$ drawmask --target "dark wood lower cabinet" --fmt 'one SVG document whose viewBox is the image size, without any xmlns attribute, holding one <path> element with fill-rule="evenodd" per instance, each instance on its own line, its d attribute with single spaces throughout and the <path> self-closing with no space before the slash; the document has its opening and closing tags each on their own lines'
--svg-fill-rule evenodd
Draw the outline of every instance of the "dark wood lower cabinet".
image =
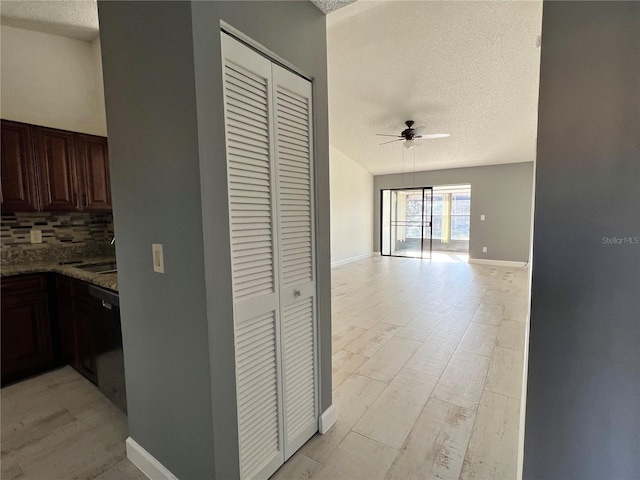
<svg viewBox="0 0 640 480">
<path fill-rule="evenodd" d="M 77 369 L 84 375 L 93 382 L 97 384 L 96 365 L 95 340 L 95 332 L 92 302 L 77 298 L 74 304 L 74 312 L 76 332 L 76 342 L 78 355 L 77 358 Z"/>
<path fill-rule="evenodd" d="M 95 342 L 95 328 L 93 315 L 95 299 L 88 294 L 88 283 L 59 275 L 57 279 L 58 307 L 57 311 L 60 334 L 61 354 L 65 362 L 71 365 L 93 382 L 97 384 Z"/>
<path fill-rule="evenodd" d="M 1 282 L 2 301 L 1 306 L 1 385 L 39 373 L 54 366 L 54 360 L 48 297 L 47 278 L 46 274 L 37 274 L 3 278 Z"/>
<path fill-rule="evenodd" d="M 62 275 L 58 275 L 56 280 L 58 325 L 60 342 L 60 350 L 61 362 L 72 365 L 77 368 L 76 332 L 73 311 L 71 279 Z"/>
<path fill-rule="evenodd" d="M 89 294 L 89 285 L 85 282 L 60 275 L 55 276 L 46 274 L 31 274 L 12 277 L 2 277 L 1 282 L 1 385 L 5 385 L 37 374 L 60 365 L 70 364 L 91 381 L 97 384 L 95 311 L 100 302 Z"/>
</svg>

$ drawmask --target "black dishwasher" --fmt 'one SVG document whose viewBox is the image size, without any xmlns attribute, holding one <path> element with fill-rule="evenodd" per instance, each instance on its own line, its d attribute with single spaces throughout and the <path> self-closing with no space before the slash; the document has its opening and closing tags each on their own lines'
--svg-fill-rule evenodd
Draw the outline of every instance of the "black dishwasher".
<svg viewBox="0 0 640 480">
<path fill-rule="evenodd" d="M 127 414 L 125 379 L 123 350 L 118 293 L 113 291 L 90 285 L 90 295 L 98 299 L 94 304 L 96 359 L 96 370 L 99 390 L 107 397 L 123 412 Z"/>
</svg>

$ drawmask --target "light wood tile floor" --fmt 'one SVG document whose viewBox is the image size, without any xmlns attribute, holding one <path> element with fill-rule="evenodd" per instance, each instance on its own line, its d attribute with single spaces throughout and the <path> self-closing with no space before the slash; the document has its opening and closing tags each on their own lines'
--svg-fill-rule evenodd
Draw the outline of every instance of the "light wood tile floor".
<svg viewBox="0 0 640 480">
<path fill-rule="evenodd" d="M 333 282 L 334 400 L 339 419 L 326 435 L 316 435 L 275 474 L 273 479 L 418 479 L 515 480 L 525 324 L 528 299 L 528 270 L 476 265 L 459 262 L 432 262 L 413 259 L 375 257 L 333 269 Z M 115 479 L 147 479 L 126 457 L 124 443 L 127 436 L 126 417 L 80 374 L 67 367 L 2 389 L 2 480 Z"/>
<path fill-rule="evenodd" d="M 333 391 L 338 420 L 327 434 L 315 436 L 273 476 L 276 480 L 310 478 L 340 480 L 367 479 L 415 479 L 514 480 L 517 476 L 517 450 L 525 325 L 528 300 L 528 270 L 453 262 L 432 262 L 413 259 L 375 257 L 333 269 Z"/>
<path fill-rule="evenodd" d="M 4 388 L 1 392 L 1 480 L 57 480 L 76 479 L 115 480 L 147 480 L 145 476 L 126 458 L 125 441 L 128 433 L 126 416 L 119 410 L 91 383 L 69 366 L 36 377 Z"/>
</svg>

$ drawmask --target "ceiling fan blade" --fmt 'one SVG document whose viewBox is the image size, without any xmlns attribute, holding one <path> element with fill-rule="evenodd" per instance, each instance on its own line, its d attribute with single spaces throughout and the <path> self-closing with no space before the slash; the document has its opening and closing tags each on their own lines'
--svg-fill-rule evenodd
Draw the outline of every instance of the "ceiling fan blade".
<svg viewBox="0 0 640 480">
<path fill-rule="evenodd" d="M 420 136 L 424 132 L 425 128 L 424 126 L 419 126 L 415 128 L 413 134 L 414 132 L 414 136 Z"/>
<path fill-rule="evenodd" d="M 380 134 L 376 134 L 376 136 L 381 136 L 394 137 L 401 138 L 401 136 L 399 135 Z"/>
<path fill-rule="evenodd" d="M 414 138 L 413 142 L 414 146 L 421 146 L 422 144 L 422 140 L 419 138 Z"/>
<path fill-rule="evenodd" d="M 393 140 L 386 142 L 381 143 L 380 145 L 384 145 L 389 143 L 398 142 L 396 141 L 401 141 L 404 139 L 400 138 L 399 139 Z"/>
<path fill-rule="evenodd" d="M 420 138 L 425 139 L 433 139 L 450 137 L 450 134 L 424 134 L 420 136 Z"/>
<path fill-rule="evenodd" d="M 403 143 L 403 147 L 408 150 L 409 150 L 415 147 L 416 145 L 415 141 L 413 140 L 407 140 Z"/>
</svg>

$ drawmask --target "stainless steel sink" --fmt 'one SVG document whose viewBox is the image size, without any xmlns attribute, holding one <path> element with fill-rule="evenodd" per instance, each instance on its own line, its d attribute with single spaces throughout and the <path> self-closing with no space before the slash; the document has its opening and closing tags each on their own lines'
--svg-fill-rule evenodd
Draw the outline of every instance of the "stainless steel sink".
<svg viewBox="0 0 640 480">
<path fill-rule="evenodd" d="M 115 262 L 110 262 L 106 263 L 98 263 L 79 265 L 75 267 L 86 271 L 105 274 L 108 273 L 117 273 L 117 266 Z"/>
</svg>

